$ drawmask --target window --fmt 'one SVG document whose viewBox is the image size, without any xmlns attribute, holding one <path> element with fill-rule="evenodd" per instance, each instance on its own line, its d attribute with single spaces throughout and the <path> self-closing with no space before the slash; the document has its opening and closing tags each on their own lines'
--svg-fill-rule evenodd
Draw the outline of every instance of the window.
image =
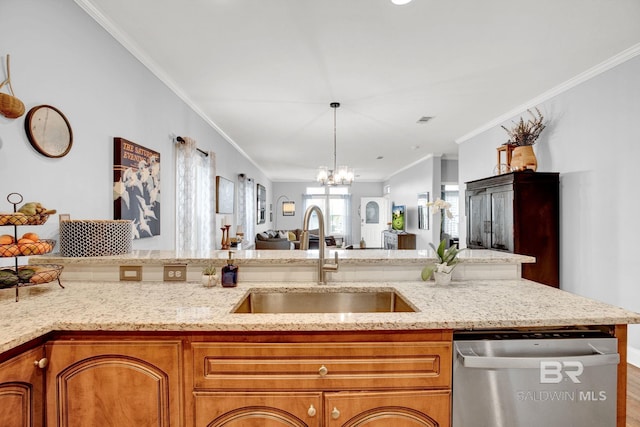
<svg viewBox="0 0 640 427">
<path fill-rule="evenodd" d="M 347 242 L 351 242 L 351 216 L 350 201 L 351 197 L 348 187 L 308 187 L 303 197 L 304 207 L 305 211 L 310 205 L 317 205 L 322 212 L 325 220 L 325 225 L 326 235 L 331 235 L 335 237 L 341 237 Z M 315 229 L 319 228 L 316 215 L 312 215 L 309 222 L 309 229 Z"/>
<path fill-rule="evenodd" d="M 453 217 L 450 220 L 447 215 L 443 215 L 443 232 L 454 238 L 459 238 L 459 189 L 457 184 L 455 185 L 442 185 L 442 199 L 451 204 L 450 211 Z"/>
</svg>

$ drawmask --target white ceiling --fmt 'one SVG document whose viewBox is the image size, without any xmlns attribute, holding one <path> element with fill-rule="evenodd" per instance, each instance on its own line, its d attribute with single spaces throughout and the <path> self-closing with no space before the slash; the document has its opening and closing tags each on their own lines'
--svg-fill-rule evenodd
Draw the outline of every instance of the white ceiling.
<svg viewBox="0 0 640 427">
<path fill-rule="evenodd" d="M 416 0 L 404 6 L 395 6 L 388 0 L 75 0 L 80 5 L 244 153 L 273 181 L 312 180 L 319 165 L 333 166 L 333 112 L 329 105 L 334 100 L 343 104 L 337 111 L 337 161 L 355 168 L 359 181 L 380 181 L 432 154 L 456 157 L 457 142 L 486 125 L 524 110 L 542 95 L 640 43 L 640 0 Z M 435 117 L 425 125 L 416 123 L 423 116 Z"/>
</svg>

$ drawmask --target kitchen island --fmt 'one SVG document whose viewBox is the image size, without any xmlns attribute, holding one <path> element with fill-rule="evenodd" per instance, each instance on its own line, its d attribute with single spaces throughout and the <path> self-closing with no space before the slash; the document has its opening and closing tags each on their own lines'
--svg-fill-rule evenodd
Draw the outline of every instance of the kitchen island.
<svg viewBox="0 0 640 427">
<path fill-rule="evenodd" d="M 281 269 L 283 263 L 298 263 L 301 269 L 314 270 L 316 250 L 289 261 L 280 254 L 236 254 L 241 270 L 238 288 L 207 288 L 191 275 L 186 282 L 91 280 L 64 280 L 65 290 L 53 283 L 21 289 L 21 300 L 15 303 L 13 290 L 0 290 L 0 364 L 0 384 L 30 383 L 42 389 L 43 403 L 32 397 L 32 406 L 45 406 L 48 425 L 62 425 L 72 419 L 82 419 L 90 425 L 115 415 L 111 404 L 128 417 L 154 418 L 148 425 L 223 425 L 238 416 L 240 426 L 244 416 L 286 419 L 292 425 L 327 426 L 355 425 L 367 416 L 391 417 L 394 426 L 414 425 L 405 420 L 412 414 L 425 422 L 419 425 L 450 426 L 452 339 L 454 331 L 484 329 L 562 330 L 566 328 L 597 329 L 618 337 L 621 361 L 618 378 L 618 426 L 624 426 L 626 378 L 626 324 L 640 323 L 639 314 L 522 279 L 477 278 L 453 281 L 449 287 L 439 287 L 428 281 L 384 279 L 343 281 L 320 285 L 311 281 L 278 280 L 278 274 L 263 275 L 263 280 L 242 280 L 242 273 L 253 262 L 259 268 Z M 264 292 L 271 290 L 320 292 L 394 290 L 409 303 L 415 312 L 353 313 L 250 314 L 233 312 L 249 291 Z M 388 260 L 385 267 L 371 250 L 350 261 L 341 258 L 342 268 L 352 262 L 356 268 L 389 268 L 389 276 L 397 273 L 391 266 L 420 268 L 430 257 L 402 253 L 403 260 Z M 496 270 L 501 275 L 531 258 L 478 251 L 469 253 L 477 265 L 494 266 L 480 275 Z M 128 263 L 146 265 L 183 263 L 184 257 L 103 259 L 105 267 Z M 7 378 L 7 372 L 28 372 L 29 378 Z M 64 266 L 90 264 L 88 260 L 72 259 Z M 45 367 L 39 377 L 33 373 L 35 360 Z M 404 408 L 392 414 L 385 412 L 389 406 Z M 188 258 L 191 263 L 204 262 L 203 258 Z"/>
</svg>

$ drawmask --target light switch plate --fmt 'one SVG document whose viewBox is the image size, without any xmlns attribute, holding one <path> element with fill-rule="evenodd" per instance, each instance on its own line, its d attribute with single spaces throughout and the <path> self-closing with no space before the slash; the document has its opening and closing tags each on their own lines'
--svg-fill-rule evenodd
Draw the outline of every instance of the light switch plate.
<svg viewBox="0 0 640 427">
<path fill-rule="evenodd" d="M 120 266 L 120 281 L 142 281 L 142 266 Z"/>
<path fill-rule="evenodd" d="M 174 265 L 164 265 L 164 269 L 163 278 L 164 281 L 186 281 L 187 271 L 187 266 L 182 264 L 176 264 Z"/>
</svg>

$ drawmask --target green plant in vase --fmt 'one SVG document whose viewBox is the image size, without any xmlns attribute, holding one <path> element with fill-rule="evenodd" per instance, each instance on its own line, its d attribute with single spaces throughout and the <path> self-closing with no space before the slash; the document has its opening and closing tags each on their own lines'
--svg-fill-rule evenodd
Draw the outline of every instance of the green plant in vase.
<svg viewBox="0 0 640 427">
<path fill-rule="evenodd" d="M 435 252 L 437 258 L 437 262 L 428 265 L 424 267 L 421 273 L 421 277 L 423 281 L 429 280 L 433 275 L 437 282 L 438 280 L 438 276 L 444 274 L 442 277 L 448 284 L 451 278 L 451 274 L 453 270 L 459 262 L 458 255 L 466 248 L 460 249 L 455 244 L 445 249 L 446 244 L 446 240 L 442 239 L 437 248 L 431 242 L 429 244 Z"/>
<path fill-rule="evenodd" d="M 207 287 L 211 287 L 216 286 L 217 280 L 218 278 L 216 266 L 212 264 L 209 264 L 203 268 L 202 273 L 202 284 Z"/>
</svg>

